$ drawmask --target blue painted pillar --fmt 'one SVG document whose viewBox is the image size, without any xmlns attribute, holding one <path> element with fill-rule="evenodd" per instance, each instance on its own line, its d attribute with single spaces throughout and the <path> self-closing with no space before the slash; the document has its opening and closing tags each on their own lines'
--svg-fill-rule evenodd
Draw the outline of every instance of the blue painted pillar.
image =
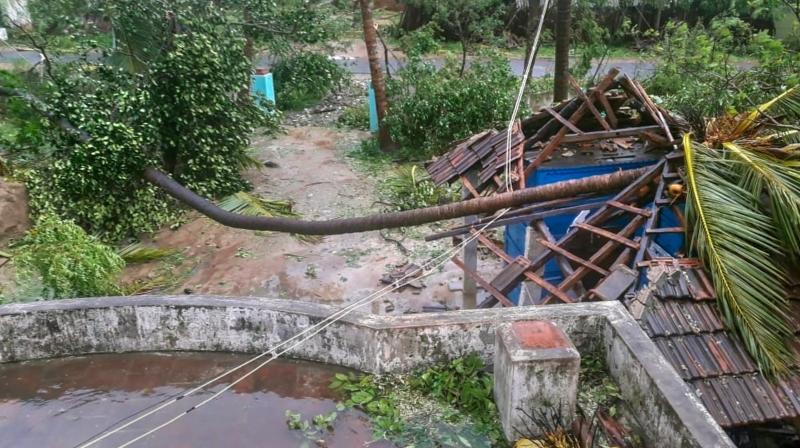
<svg viewBox="0 0 800 448">
<path fill-rule="evenodd" d="M 252 76 L 251 91 L 258 105 L 263 98 L 265 98 L 274 104 L 276 100 L 273 79 L 273 75 L 266 70 L 261 68 L 256 70 L 256 73 Z"/>
<path fill-rule="evenodd" d="M 368 89 L 369 114 L 370 128 L 370 132 L 378 132 L 379 129 L 378 122 L 377 104 L 374 90 L 370 82 Z"/>
</svg>

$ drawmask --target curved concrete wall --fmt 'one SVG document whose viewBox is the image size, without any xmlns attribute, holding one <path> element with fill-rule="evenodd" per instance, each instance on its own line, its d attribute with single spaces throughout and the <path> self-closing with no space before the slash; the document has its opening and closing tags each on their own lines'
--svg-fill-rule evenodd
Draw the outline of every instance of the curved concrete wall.
<svg viewBox="0 0 800 448">
<path fill-rule="evenodd" d="M 369 315 L 356 312 L 333 324 L 290 352 L 289 356 L 337 364 L 368 372 L 402 371 L 476 352 L 490 363 L 494 355 L 496 327 L 500 323 L 524 320 L 552 320 L 567 334 L 581 353 L 604 353 L 609 371 L 621 388 L 624 398 L 641 418 L 649 447 L 733 447 L 729 439 L 620 303 L 612 302 L 577 304 L 466 311 L 393 317 Z M 262 353 L 320 321 L 338 309 L 304 302 L 268 299 L 195 296 L 141 296 L 54 301 L 0 306 L 0 362 L 7 362 L 96 353 L 181 350 Z"/>
</svg>

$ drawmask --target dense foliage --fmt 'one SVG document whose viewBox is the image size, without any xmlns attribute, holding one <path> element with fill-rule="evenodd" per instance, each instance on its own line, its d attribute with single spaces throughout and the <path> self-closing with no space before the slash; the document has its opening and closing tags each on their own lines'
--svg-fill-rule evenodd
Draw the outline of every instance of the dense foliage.
<svg viewBox="0 0 800 448">
<path fill-rule="evenodd" d="M 493 376 L 485 371 L 483 363 L 477 355 L 471 355 L 415 372 L 408 376 L 377 377 L 372 375 L 337 374 L 331 385 L 332 389 L 341 392 L 345 399 L 344 405 L 360 408 L 370 415 L 378 439 L 385 438 L 400 446 L 473 448 L 494 446 L 503 439 L 492 394 Z"/>
<path fill-rule="evenodd" d="M 458 199 L 455 187 L 435 185 L 426 171 L 418 165 L 397 167 L 379 187 L 383 200 L 398 210 L 409 210 L 448 203 Z"/>
<path fill-rule="evenodd" d="M 421 159 L 439 154 L 452 142 L 467 137 L 490 127 L 506 125 L 513 107 L 518 82 L 511 72 L 506 61 L 496 57 L 473 63 L 462 77 L 457 62 L 450 60 L 441 70 L 419 60 L 412 61 L 395 77 L 389 81 L 390 109 L 385 121 L 393 140 L 399 144 L 410 159 Z"/>
<path fill-rule="evenodd" d="M 281 110 L 298 109 L 312 105 L 322 99 L 333 90 L 339 88 L 349 80 L 349 73 L 324 54 L 313 52 L 300 52 L 282 59 L 273 67 L 273 74 L 275 82 L 277 105 Z"/>
<path fill-rule="evenodd" d="M 88 297 L 117 294 L 119 290 L 116 282 L 118 276 L 125 264 L 123 260 L 112 248 L 101 243 L 89 235 L 75 223 L 52 216 L 43 216 L 21 241 L 15 252 L 13 261 L 22 280 L 27 281 L 33 279 L 40 280 L 43 288 L 36 297 L 55 298 Z"/>
<path fill-rule="evenodd" d="M 668 108 L 684 116 L 702 136 L 704 132 L 706 118 L 728 113 L 748 110 L 800 82 L 800 56 L 764 32 L 755 32 L 745 23 L 735 18 L 721 18 L 713 21 L 709 27 L 690 27 L 684 23 L 670 23 L 661 42 L 652 49 L 653 57 L 661 62 L 647 84 L 648 92 L 661 97 Z M 755 64 L 741 60 L 742 54 L 756 59 Z"/>
<path fill-rule="evenodd" d="M 109 59 L 99 60 L 82 59 L 72 63 L 49 67 L 46 82 L 37 88 L 52 113 L 85 132 L 89 141 L 63 129 L 63 123 L 44 123 L 36 141 L 44 159 L 28 174 L 32 208 L 36 213 L 51 212 L 76 221 L 79 225 L 107 239 L 115 239 L 143 231 L 153 230 L 174 216 L 174 207 L 153 187 L 141 180 L 141 172 L 147 166 L 161 167 L 182 183 L 207 197 L 226 195 L 248 187 L 239 171 L 253 162 L 246 152 L 250 134 L 259 126 L 275 131 L 280 116 L 266 105 L 256 106 L 248 93 L 251 65 L 244 52 L 244 38 L 234 28 L 225 26 L 227 17 L 210 5 L 202 7 L 179 0 L 166 5 L 155 1 L 133 3 L 128 0 L 117 0 L 106 4 L 107 11 L 114 11 L 117 26 L 131 25 L 131 30 L 120 29 L 119 34 L 144 30 L 157 30 L 148 38 L 119 46 Z M 25 152 L 31 145 L 21 138 L 16 138 L 17 153 Z"/>
</svg>

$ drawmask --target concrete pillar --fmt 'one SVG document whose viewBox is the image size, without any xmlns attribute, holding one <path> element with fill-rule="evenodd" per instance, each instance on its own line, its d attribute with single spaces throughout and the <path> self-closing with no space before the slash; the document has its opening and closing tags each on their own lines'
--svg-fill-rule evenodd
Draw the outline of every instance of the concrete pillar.
<svg viewBox="0 0 800 448">
<path fill-rule="evenodd" d="M 510 442 L 522 436 L 535 437 L 542 435 L 542 429 L 524 413 L 539 418 L 560 415 L 560 422 L 570 429 L 575 416 L 580 366 L 580 354 L 562 330 L 549 321 L 521 321 L 500 325 L 497 330 L 494 364 L 494 394 L 505 436 Z M 531 428 L 536 434 L 527 434 L 527 428 Z"/>
</svg>

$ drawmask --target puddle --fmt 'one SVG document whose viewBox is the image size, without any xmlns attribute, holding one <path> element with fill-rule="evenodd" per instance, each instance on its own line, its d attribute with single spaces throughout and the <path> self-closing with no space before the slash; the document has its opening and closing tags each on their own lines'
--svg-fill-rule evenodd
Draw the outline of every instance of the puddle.
<svg viewBox="0 0 800 448">
<path fill-rule="evenodd" d="M 73 447 L 124 418 L 191 388 L 250 358 L 245 355 L 222 353 L 145 353 L 98 355 L 0 365 L 0 447 Z M 314 416 L 335 411 L 337 396 L 327 388 L 333 375 L 346 369 L 316 363 L 288 360 L 278 360 L 268 365 L 209 404 L 190 413 L 186 417 L 132 446 L 157 448 L 210 447 L 302 447 L 388 447 L 384 442 L 372 443 L 372 429 L 365 414 L 352 409 L 339 412 L 331 431 L 308 438 L 299 431 L 291 431 L 287 428 L 285 412 L 290 409 L 310 421 Z M 115 447 L 173 417 L 222 388 L 226 382 L 187 398 L 99 443 L 96 447 Z"/>
</svg>

